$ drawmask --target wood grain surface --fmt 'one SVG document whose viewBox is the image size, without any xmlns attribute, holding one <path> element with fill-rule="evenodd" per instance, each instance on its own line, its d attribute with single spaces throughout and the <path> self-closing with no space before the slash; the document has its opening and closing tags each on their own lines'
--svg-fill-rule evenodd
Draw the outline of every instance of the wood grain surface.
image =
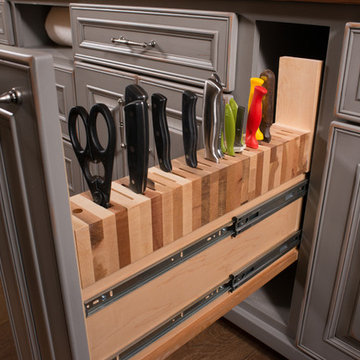
<svg viewBox="0 0 360 360">
<path fill-rule="evenodd" d="M 238 271 L 265 254 L 278 245 L 287 237 L 299 229 L 302 204 L 301 198 L 236 237 L 229 237 L 217 243 L 183 263 L 123 297 L 100 311 L 93 314 L 86 319 L 86 325 L 91 355 L 94 360 L 109 356 L 118 349 L 126 347 L 189 305 L 196 299 L 210 291 L 228 278 L 230 274 Z"/>
<path fill-rule="evenodd" d="M 206 160 L 203 149 L 197 152 L 198 164 L 197 168 L 188 167 L 183 156 L 173 161 L 173 170 L 170 174 L 155 167 L 149 169 L 148 176 L 154 185 L 153 189 L 147 189 L 144 195 L 133 193 L 128 187 L 128 177 L 113 182 L 109 210 L 92 203 L 90 193 L 75 195 L 70 201 L 72 209 L 74 236 L 77 247 L 79 269 L 82 287 L 85 288 L 116 271 L 140 260 L 155 251 L 176 241 L 238 208 L 241 213 L 241 206 L 288 182 L 309 170 L 311 147 L 311 130 L 298 128 L 293 130 L 286 125 L 273 124 L 272 129 L 272 139 L 271 143 L 261 142 L 258 149 L 246 148 L 242 153 L 224 157 L 219 164 Z"/>
</svg>

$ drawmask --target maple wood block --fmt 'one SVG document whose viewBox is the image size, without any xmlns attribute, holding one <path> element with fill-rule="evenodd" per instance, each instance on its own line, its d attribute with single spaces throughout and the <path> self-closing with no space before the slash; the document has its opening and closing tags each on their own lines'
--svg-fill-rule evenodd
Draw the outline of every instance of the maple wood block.
<svg viewBox="0 0 360 360">
<path fill-rule="evenodd" d="M 319 60 L 284 56 L 279 58 L 279 67 L 275 121 L 276 124 L 284 125 L 294 129 L 306 130 L 310 132 L 310 141 L 311 143 L 314 135 L 317 111 L 321 80 L 321 75 L 323 62 Z"/>
<path fill-rule="evenodd" d="M 119 253 L 116 230 L 116 220 L 114 214 L 109 210 L 99 206 L 89 199 L 89 195 L 85 193 L 71 197 L 70 203 L 72 215 L 79 220 L 74 222 L 75 239 L 77 247 L 78 257 L 78 261 L 80 265 L 80 273 L 82 282 L 87 284 L 94 280 L 96 281 L 118 270 L 120 266 Z M 90 265 L 92 263 L 92 270 L 90 271 Z M 79 225 L 81 220 L 81 227 Z M 88 230 L 84 227 L 87 226 Z"/>
<path fill-rule="evenodd" d="M 192 225 L 191 227 L 193 231 L 201 226 L 202 199 L 202 178 L 204 174 L 199 175 L 198 170 L 187 166 L 182 162 L 177 159 L 172 161 L 173 168 L 172 172 L 176 175 L 182 177 L 191 181 L 192 191 Z"/>
<path fill-rule="evenodd" d="M 132 263 L 144 257 L 153 251 L 152 227 L 151 200 L 143 195 L 132 192 L 129 188 L 118 182 L 112 182 L 111 205 L 110 210 L 117 214 L 117 238 L 119 246 L 119 256 L 122 261 L 122 266 Z"/>
<path fill-rule="evenodd" d="M 148 178 L 155 184 L 153 189 L 147 188 L 144 195 L 134 193 L 128 187 L 128 177 L 113 182 L 109 209 L 105 209 L 93 203 L 89 192 L 71 198 L 72 204 L 82 209 L 82 213 L 75 214 L 74 229 L 79 261 L 79 267 L 82 286 L 86 287 L 105 276 L 136 261 L 200 228 L 248 202 L 278 187 L 308 170 L 310 161 L 311 143 L 310 131 L 290 128 L 285 125 L 273 124 L 271 143 L 260 142 L 258 149 L 246 148 L 242 153 L 231 156 L 227 155 L 217 164 L 204 158 L 204 150 L 198 150 L 198 168 L 187 167 L 184 156 L 173 161 L 173 170 L 170 174 L 155 167 L 149 169 Z M 98 247 L 95 234 L 106 234 L 104 241 Z"/>
</svg>

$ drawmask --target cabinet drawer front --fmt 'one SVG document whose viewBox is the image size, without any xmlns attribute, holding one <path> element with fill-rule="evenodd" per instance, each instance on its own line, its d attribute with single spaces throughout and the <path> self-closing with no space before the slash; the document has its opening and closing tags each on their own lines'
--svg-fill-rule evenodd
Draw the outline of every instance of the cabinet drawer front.
<svg viewBox="0 0 360 360">
<path fill-rule="evenodd" d="M 68 125 L 67 119 L 69 112 L 72 107 L 76 105 L 75 94 L 75 89 L 73 73 L 73 69 L 67 68 L 55 67 L 55 74 L 56 88 L 58 103 L 59 116 L 62 134 L 65 139 L 69 140 Z"/>
<path fill-rule="evenodd" d="M 167 99 L 166 112 L 171 140 L 171 157 L 174 158 L 179 157 L 184 155 L 182 131 L 182 95 L 185 90 L 189 90 L 195 93 L 198 97 L 196 105 L 196 115 L 198 126 L 198 148 L 203 147 L 202 132 L 202 125 L 201 127 L 202 120 L 203 94 L 202 89 L 182 85 L 172 82 L 157 80 L 147 77 L 139 77 L 138 82 L 148 93 L 150 99 L 152 94 L 157 93 L 163 94 Z M 151 112 L 151 105 L 149 108 Z"/>
<path fill-rule="evenodd" d="M 11 20 L 11 16 L 9 7 L 8 3 L 3 1 L 4 0 L 0 0 L 0 43 L 3 44 L 12 45 L 14 44 L 12 27 Z"/>
<path fill-rule="evenodd" d="M 104 64 L 122 68 L 136 72 L 153 75 L 197 85 L 203 85 L 204 81 L 214 72 L 218 73 L 227 91 L 234 90 L 237 34 L 237 17 L 234 13 L 203 12 L 163 9 L 92 6 L 84 6 L 72 5 L 71 10 L 75 58 Z M 121 36 L 133 42 L 141 43 L 155 41 L 157 45 L 144 47 L 111 42 L 113 38 L 118 40 Z"/>
<path fill-rule="evenodd" d="M 342 118 L 355 121 L 360 122 L 360 42 L 360 23 L 350 23 L 346 24 L 345 41 L 343 48 L 342 61 L 340 73 L 337 100 L 337 115 Z"/>
</svg>

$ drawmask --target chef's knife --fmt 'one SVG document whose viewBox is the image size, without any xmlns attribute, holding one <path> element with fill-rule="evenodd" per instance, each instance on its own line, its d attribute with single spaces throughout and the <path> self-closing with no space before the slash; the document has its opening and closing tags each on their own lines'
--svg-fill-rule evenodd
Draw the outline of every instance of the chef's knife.
<svg viewBox="0 0 360 360">
<path fill-rule="evenodd" d="M 260 129 L 264 137 L 264 141 L 269 143 L 271 139 L 270 128 L 273 122 L 274 116 L 274 108 L 275 86 L 275 74 L 271 70 L 267 69 L 261 73 L 260 78 L 265 81 L 262 86 L 267 89 L 267 93 L 264 97 L 262 103 L 263 110 L 262 116 L 262 120 L 260 125 Z"/>
<path fill-rule="evenodd" d="M 203 132 L 205 148 L 205 158 L 214 162 L 219 162 L 223 155 L 221 149 L 221 129 L 223 129 L 224 119 L 224 111 L 222 111 L 223 105 L 223 91 L 222 86 L 217 75 L 215 73 L 211 78 L 205 81 L 204 92 L 203 117 Z"/>
<path fill-rule="evenodd" d="M 151 96 L 152 102 L 152 114 L 154 135 L 155 141 L 159 164 L 161 169 L 166 172 L 171 172 L 172 168 L 171 160 L 170 155 L 170 135 L 167 122 L 166 114 L 166 110 L 167 98 L 163 95 L 159 93 L 156 93 Z"/>
<path fill-rule="evenodd" d="M 130 181 L 129 185 L 130 189 L 137 193 L 144 193 L 146 188 L 147 180 L 149 149 L 149 133 L 148 110 L 148 106 L 147 102 L 148 96 L 144 89 L 138 85 L 132 84 L 125 88 L 125 108 L 124 106 L 125 118 L 127 154 Z"/>
<path fill-rule="evenodd" d="M 196 94 L 188 90 L 183 92 L 182 101 L 182 122 L 183 140 L 185 157 L 187 165 L 196 169 L 197 165 L 197 142 L 198 134 L 196 122 L 196 106 L 197 98 Z"/>
</svg>

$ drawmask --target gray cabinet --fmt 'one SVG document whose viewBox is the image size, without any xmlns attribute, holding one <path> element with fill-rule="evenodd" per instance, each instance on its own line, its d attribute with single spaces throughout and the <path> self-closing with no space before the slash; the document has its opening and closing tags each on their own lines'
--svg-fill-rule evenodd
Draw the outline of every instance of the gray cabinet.
<svg viewBox="0 0 360 360">
<path fill-rule="evenodd" d="M 10 45 L 14 44 L 13 32 L 9 5 L 6 0 L 5 2 L 4 0 L 0 0 L 0 43 Z"/>
<path fill-rule="evenodd" d="M 84 187 L 83 175 L 76 156 L 71 143 L 63 138 L 63 146 L 64 154 L 65 168 L 67 176 L 68 189 L 71 196 L 83 191 Z"/>
<path fill-rule="evenodd" d="M 335 123 L 332 126 L 327 165 L 323 182 L 322 198 L 320 203 L 315 244 L 313 250 L 305 301 L 304 314 L 304 320 L 300 330 L 298 340 L 300 347 L 317 358 L 326 359 L 347 359 L 360 358 L 360 338 L 359 333 L 360 327 L 359 308 L 360 294 L 360 188 L 360 128 L 350 125 Z"/>
<path fill-rule="evenodd" d="M 124 99 L 125 87 L 136 82 L 136 77 L 132 74 L 116 70 L 94 65 L 79 62 L 75 64 L 75 74 L 76 94 L 77 104 L 82 106 L 89 111 L 92 105 L 96 103 L 102 103 L 108 106 L 111 111 L 115 121 L 117 138 L 113 174 L 113 179 L 117 179 L 126 175 L 127 171 L 126 153 L 121 144 L 124 139 L 120 139 L 120 127 L 123 120 L 123 110 L 120 102 Z M 105 123 L 98 119 L 97 124 L 100 142 L 105 146 L 107 142 L 107 128 Z M 81 121 L 79 121 L 79 128 L 80 138 L 85 139 L 85 133 Z M 101 172 L 101 169 L 97 169 L 95 164 L 94 171 Z M 153 160 L 149 159 L 149 164 L 154 164 Z"/>
<path fill-rule="evenodd" d="M 138 79 L 138 84 L 148 92 L 150 98 L 152 93 L 160 93 L 167 97 L 166 115 L 170 133 L 171 153 L 171 158 L 179 157 L 184 155 L 182 128 L 182 95 L 185 90 L 189 90 L 193 92 L 197 95 L 196 112 L 198 132 L 198 148 L 203 148 L 202 133 L 202 117 L 203 95 L 203 89 L 158 79 L 140 76 Z M 150 105 L 149 110 L 151 115 L 152 114 Z"/>
<path fill-rule="evenodd" d="M 337 116 L 349 120 L 360 122 L 360 23 L 348 23 L 346 26 L 345 35 L 345 39 L 343 47 L 342 60 L 338 89 L 337 104 Z"/>
</svg>

